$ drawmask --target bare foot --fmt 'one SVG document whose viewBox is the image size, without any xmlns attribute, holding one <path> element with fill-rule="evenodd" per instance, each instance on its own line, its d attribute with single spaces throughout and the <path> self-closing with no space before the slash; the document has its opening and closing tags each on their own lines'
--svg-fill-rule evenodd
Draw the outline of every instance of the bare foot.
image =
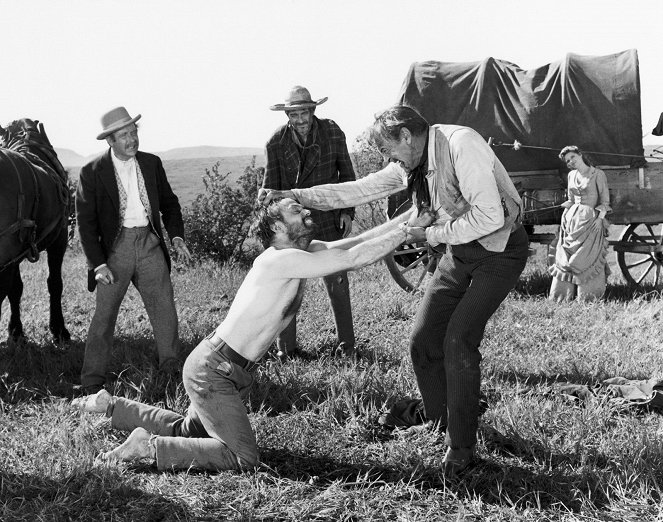
<svg viewBox="0 0 663 522">
<path fill-rule="evenodd" d="M 106 413 L 106 412 L 113 398 L 113 397 L 109 392 L 103 389 L 95 394 L 89 395 L 72 400 L 72 407 L 82 411 L 93 413 Z"/>
<path fill-rule="evenodd" d="M 133 430 L 124 443 L 119 446 L 114 450 L 100 454 L 99 459 L 108 461 L 112 460 L 123 461 L 131 461 L 143 459 L 156 459 L 156 449 L 149 443 L 151 435 L 148 431 L 140 427 Z"/>
</svg>

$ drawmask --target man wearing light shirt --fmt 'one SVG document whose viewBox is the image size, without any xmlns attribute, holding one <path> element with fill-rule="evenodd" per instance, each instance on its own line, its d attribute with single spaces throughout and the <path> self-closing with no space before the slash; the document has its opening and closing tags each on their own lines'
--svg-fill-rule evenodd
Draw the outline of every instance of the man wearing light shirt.
<svg viewBox="0 0 663 522">
<path fill-rule="evenodd" d="M 487 322 L 517 282 L 528 257 L 528 238 L 520 224 L 521 200 L 504 167 L 482 137 L 470 128 L 452 125 L 431 125 L 411 107 L 394 106 L 377 117 L 371 129 L 371 140 L 391 163 L 383 169 L 354 182 L 285 191 L 261 191 L 259 198 L 266 205 L 272 197 L 293 197 L 304 206 L 323 210 L 357 206 L 407 189 L 419 211 L 429 209 L 436 213 L 436 221 L 427 229 L 417 229 L 415 241 L 427 241 L 432 248 L 447 252 L 440 260 L 418 310 L 410 340 L 410 352 L 425 411 L 418 413 L 411 400 L 398 411 L 392 408 L 392 419 L 400 420 L 400 425 L 415 424 L 430 420 L 446 432 L 447 452 L 443 460 L 445 475 L 456 476 L 470 465 L 474 458 L 480 403 L 480 345 Z"/>
<path fill-rule="evenodd" d="M 95 312 L 89 328 L 81 377 L 81 385 L 86 393 L 96 393 L 105 385 L 107 364 L 112 349 L 113 335 L 119 309 L 131 281 L 136 287 L 142 298 L 154 332 L 161 370 L 178 369 L 178 347 L 177 318 L 170 275 L 170 258 L 161 226 L 161 218 L 177 254 L 188 260 L 191 256 L 183 239 L 184 229 L 180 205 L 168 182 L 161 160 L 157 156 L 138 151 L 139 143 L 136 122 L 141 116 L 131 117 L 124 107 L 117 107 L 101 117 L 102 131 L 96 139 L 106 140 L 110 147 L 108 151 L 84 166 L 81 170 L 76 199 L 76 214 L 81 244 L 89 264 L 88 287 L 91 292 L 97 289 Z"/>
</svg>

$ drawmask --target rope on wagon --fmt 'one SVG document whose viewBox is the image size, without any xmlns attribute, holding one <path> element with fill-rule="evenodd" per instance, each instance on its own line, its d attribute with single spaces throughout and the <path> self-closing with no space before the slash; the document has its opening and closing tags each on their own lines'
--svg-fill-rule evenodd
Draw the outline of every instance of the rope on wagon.
<svg viewBox="0 0 663 522">
<path fill-rule="evenodd" d="M 525 145 L 515 139 L 513 143 L 506 143 L 496 140 L 492 137 L 488 137 L 488 145 L 498 147 L 509 147 L 516 151 L 527 148 L 527 149 L 548 150 L 558 153 L 562 148 L 558 148 L 529 145 Z M 663 159 L 663 151 L 656 149 L 653 150 L 659 155 L 645 154 L 647 155 L 631 155 L 627 154 L 582 150 L 588 154 L 605 155 L 635 158 L 650 158 L 659 160 Z"/>
</svg>

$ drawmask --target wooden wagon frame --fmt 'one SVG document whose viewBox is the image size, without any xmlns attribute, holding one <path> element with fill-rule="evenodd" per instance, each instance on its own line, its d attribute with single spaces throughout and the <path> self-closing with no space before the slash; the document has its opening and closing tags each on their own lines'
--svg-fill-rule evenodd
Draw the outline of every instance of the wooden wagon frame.
<svg viewBox="0 0 663 522">
<path fill-rule="evenodd" d="M 612 211 L 607 217 L 611 225 L 625 225 L 618 240 L 610 240 L 609 244 L 616 254 L 619 267 L 626 282 L 632 286 L 660 288 L 663 282 L 663 161 L 649 161 L 646 166 L 638 168 L 599 166 L 607 175 Z M 518 171 L 509 173 L 523 200 L 523 220 L 530 242 L 552 245 L 556 244 L 556 232 L 540 232 L 537 227 L 550 225 L 559 226 L 563 209 L 560 204 L 566 200 L 566 172 L 554 170 L 538 171 Z M 426 242 L 398 248 L 386 258 L 385 262 L 394 280 L 406 291 L 415 291 L 421 286 L 427 272 L 434 270 L 435 260 L 431 263 Z M 395 215 L 409 207 L 410 203 L 402 194 L 390 197 L 388 215 Z"/>
</svg>

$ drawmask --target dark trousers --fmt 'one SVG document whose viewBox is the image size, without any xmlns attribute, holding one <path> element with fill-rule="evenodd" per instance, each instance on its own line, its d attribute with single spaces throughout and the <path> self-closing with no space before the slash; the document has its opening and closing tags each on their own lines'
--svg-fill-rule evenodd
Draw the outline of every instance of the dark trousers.
<svg viewBox="0 0 663 522">
<path fill-rule="evenodd" d="M 485 249 L 476 241 L 467 244 L 450 246 L 440 261 L 417 312 L 410 343 L 410 350 L 418 385 L 424 404 L 426 417 L 447 426 L 447 444 L 453 448 L 469 447 L 475 444 L 480 402 L 480 368 L 481 356 L 479 348 L 487 322 L 514 286 L 525 266 L 528 255 L 528 238 L 523 228 L 519 227 L 511 235 L 504 252 L 492 252 Z"/>
<path fill-rule="evenodd" d="M 329 298 L 334 318 L 339 344 L 344 343 L 346 348 L 350 349 L 354 347 L 355 343 L 348 278 L 346 272 L 340 272 L 332 275 L 323 277 L 324 282 Z M 296 315 L 286 328 L 281 332 L 277 338 L 277 346 L 280 351 L 287 352 L 291 352 L 295 350 L 296 346 Z"/>
</svg>

